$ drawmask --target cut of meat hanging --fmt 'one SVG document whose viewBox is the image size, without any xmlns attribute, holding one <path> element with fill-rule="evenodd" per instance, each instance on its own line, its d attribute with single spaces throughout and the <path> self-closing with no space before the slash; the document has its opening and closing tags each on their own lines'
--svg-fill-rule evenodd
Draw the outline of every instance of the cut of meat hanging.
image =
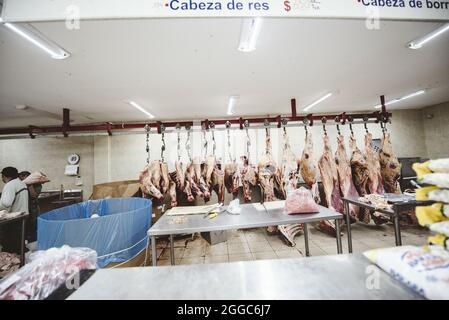
<svg viewBox="0 0 449 320">
<path fill-rule="evenodd" d="M 359 196 L 352 181 L 352 177 L 350 161 L 347 157 L 346 149 L 343 136 L 339 135 L 337 138 L 338 146 L 335 156 L 335 164 L 336 162 L 340 189 L 341 194 L 345 197 L 358 197 Z M 359 207 L 351 204 L 349 206 L 350 215 L 353 220 L 358 219 Z"/>
<path fill-rule="evenodd" d="M 159 189 L 153 184 L 152 179 L 152 173 L 149 166 L 147 166 L 140 172 L 139 176 L 139 180 L 142 186 L 141 189 L 143 193 L 144 194 L 158 200 L 163 198 L 163 196 Z"/>
<path fill-rule="evenodd" d="M 239 172 L 237 163 L 233 160 L 225 165 L 224 173 L 224 177 L 225 185 L 227 191 L 235 196 L 238 194 L 240 178 L 239 176 Z"/>
<path fill-rule="evenodd" d="M 203 198 L 206 203 L 210 200 L 210 191 L 205 181 L 205 179 L 202 173 L 202 169 L 203 163 L 202 164 L 199 158 L 195 158 L 193 162 L 194 174 L 194 180 L 197 185 L 199 188 Z"/>
<path fill-rule="evenodd" d="M 170 183 L 169 179 L 168 164 L 165 162 L 161 162 L 161 178 L 162 176 L 161 185 L 161 193 L 164 194 L 168 191 L 169 187 L 169 183 Z"/>
<path fill-rule="evenodd" d="M 212 172 L 211 183 L 212 191 L 213 189 L 216 193 L 218 197 L 218 202 L 220 203 L 224 203 L 225 193 L 224 177 L 224 173 L 222 169 L 221 168 L 221 163 L 217 162 L 216 161 L 214 169 Z"/>
<path fill-rule="evenodd" d="M 242 163 L 242 165 L 240 169 L 240 174 L 242 182 L 243 188 L 244 201 L 247 202 L 251 202 L 252 194 L 252 188 L 256 186 L 257 184 L 257 178 L 256 173 L 254 168 L 249 162 L 249 161 L 248 157 L 244 156 L 241 157 Z"/>
<path fill-rule="evenodd" d="M 274 176 L 276 172 L 277 168 L 272 159 L 269 155 L 263 155 L 260 159 L 257 169 L 257 175 L 260 187 L 262 191 L 263 197 L 263 201 L 266 202 L 275 201 L 274 188 Z"/>
<path fill-rule="evenodd" d="M 372 142 L 372 134 L 368 132 L 365 136 L 365 146 L 364 155 L 367 165 L 368 175 L 367 190 L 368 194 L 375 193 L 379 194 L 383 193 L 381 170 L 378 153 L 373 149 Z"/>
<path fill-rule="evenodd" d="M 169 186 L 169 192 L 171 201 L 171 205 L 172 207 L 176 207 L 177 205 L 177 196 L 176 187 L 176 183 L 174 182 L 170 179 Z"/>
<path fill-rule="evenodd" d="M 305 143 L 304 149 L 300 160 L 298 161 L 302 178 L 306 184 L 311 190 L 315 201 L 318 203 L 320 202 L 319 190 L 317 180 L 317 176 L 318 172 L 315 164 L 315 160 L 313 154 L 313 144 L 312 135 L 310 132 L 306 132 Z"/>
<path fill-rule="evenodd" d="M 385 132 L 381 142 L 380 162 L 382 179 L 384 188 L 387 193 L 396 193 L 400 194 L 401 192 L 400 186 L 398 181 L 400 177 L 401 171 L 401 165 L 398 160 L 398 159 L 393 150 L 389 133 Z"/>
<path fill-rule="evenodd" d="M 332 209 L 338 212 L 343 213 L 343 204 L 340 193 L 340 188 L 339 184 L 337 168 L 333 154 L 330 145 L 329 138 L 326 134 L 324 137 L 324 151 L 318 163 L 319 171 L 320 169 L 321 179 L 325 193 L 327 206 Z"/>
<path fill-rule="evenodd" d="M 286 181 L 286 190 L 293 190 L 297 188 L 299 183 L 299 161 L 296 160 L 296 157 L 291 148 L 288 136 L 286 130 L 283 137 L 284 143 L 284 148 L 283 152 L 281 169 L 284 177 L 284 181 Z"/>
<path fill-rule="evenodd" d="M 360 196 L 363 196 L 367 194 L 366 190 L 369 177 L 368 165 L 365 158 L 360 150 L 357 146 L 357 141 L 352 133 L 349 140 L 350 148 L 352 153 L 350 162 L 351 164 L 352 178 L 356 189 Z M 369 211 L 359 207 L 359 215 L 358 219 L 363 222 L 368 224 L 371 221 Z"/>
<path fill-rule="evenodd" d="M 326 201 L 327 207 L 341 213 L 344 211 L 343 207 L 343 203 L 341 197 L 336 163 L 330 146 L 329 138 L 326 133 L 324 137 L 324 150 L 323 154 L 319 160 L 318 165 L 325 194 Z M 335 225 L 330 221 L 326 221 L 323 223 L 318 224 L 314 227 L 324 232 L 333 236 L 337 236 L 336 235 Z"/>
</svg>

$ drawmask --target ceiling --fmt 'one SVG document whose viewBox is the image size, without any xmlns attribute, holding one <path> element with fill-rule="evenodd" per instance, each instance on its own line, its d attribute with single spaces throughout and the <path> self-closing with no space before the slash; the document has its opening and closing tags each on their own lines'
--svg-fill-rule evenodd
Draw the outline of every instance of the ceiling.
<svg viewBox="0 0 449 320">
<path fill-rule="evenodd" d="M 44 112 L 62 114 L 62 107 L 71 109 L 74 123 L 141 121 L 147 120 L 146 116 L 128 105 L 124 100 L 134 100 L 155 115 L 157 119 L 198 119 L 226 117 L 229 95 L 240 95 L 235 111 L 237 116 L 289 114 L 290 110 L 290 99 L 295 96 L 299 109 L 331 91 L 335 93 L 331 98 L 313 108 L 310 112 L 332 112 L 373 110 L 373 106 L 379 104 L 379 96 L 385 93 L 387 100 L 401 97 L 421 89 L 429 89 L 426 94 L 394 105 L 391 109 L 417 108 L 449 101 L 449 32 L 419 50 L 409 50 L 406 43 L 427 33 L 441 24 L 433 22 L 382 22 L 380 30 L 370 31 L 365 26 L 365 22 L 356 20 L 265 19 L 255 52 L 243 53 L 237 50 L 242 19 L 229 18 L 196 18 L 192 19 L 169 19 L 82 21 L 80 30 L 67 30 L 63 22 L 34 23 L 33 26 L 71 53 L 71 57 L 65 60 L 54 60 L 9 30 L 0 26 L 0 127 L 32 125 L 56 125 L 62 122 Z M 14 109 L 19 103 L 33 107 L 24 111 Z"/>
</svg>

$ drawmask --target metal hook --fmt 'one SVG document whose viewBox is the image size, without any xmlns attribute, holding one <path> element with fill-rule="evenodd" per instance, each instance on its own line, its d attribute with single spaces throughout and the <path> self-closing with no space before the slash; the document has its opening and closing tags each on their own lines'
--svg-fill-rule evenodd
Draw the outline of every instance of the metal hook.
<svg viewBox="0 0 449 320">
<path fill-rule="evenodd" d="M 367 135 L 369 133 L 368 126 L 367 128 L 368 117 L 365 116 L 363 119 L 364 123 L 364 127 Z"/>
<path fill-rule="evenodd" d="M 191 133 L 190 129 L 191 129 L 190 125 L 186 125 L 185 128 L 187 132 L 186 148 L 188 156 L 190 161 L 192 160 L 191 149 L 191 144 L 190 139 Z"/>
<path fill-rule="evenodd" d="M 181 127 L 179 123 L 177 125 L 176 123 L 177 137 L 177 155 L 178 161 L 180 161 L 181 155 L 180 138 L 180 133 Z"/>
<path fill-rule="evenodd" d="M 213 155 L 215 156 L 216 147 L 216 143 L 214 134 L 215 124 L 216 123 L 212 122 L 210 124 L 212 138 L 213 146 Z"/>
<path fill-rule="evenodd" d="M 308 133 L 308 129 L 309 121 L 306 117 L 305 119 L 304 117 L 303 122 L 306 135 L 307 138 Z"/>
<path fill-rule="evenodd" d="M 164 153 L 166 149 L 165 138 L 165 126 L 163 125 L 161 125 L 161 137 L 162 141 L 161 152 L 161 160 L 163 163 L 165 159 L 164 158 Z"/>
<path fill-rule="evenodd" d="M 248 129 L 249 127 L 249 121 L 247 120 L 244 121 L 244 126 L 245 128 L 247 141 L 246 146 L 246 153 L 248 160 L 250 157 L 250 152 L 251 140 Z"/>
<path fill-rule="evenodd" d="M 338 135 L 341 135 L 340 127 L 339 122 L 340 124 L 340 119 L 338 115 L 336 118 L 335 116 L 335 119 L 337 130 Z"/>
<path fill-rule="evenodd" d="M 230 121 L 226 121 L 226 124 L 225 124 L 227 131 L 227 138 L 228 152 L 228 156 L 230 161 L 234 161 L 233 160 L 231 153 L 231 149 L 230 136 L 230 131 L 231 125 Z"/>
<path fill-rule="evenodd" d="M 150 127 L 147 123 L 144 128 L 146 133 L 146 144 L 147 160 L 146 159 L 148 165 L 150 161 L 150 152 L 149 141 Z"/>
<path fill-rule="evenodd" d="M 326 124 L 327 120 L 327 119 L 328 118 L 324 117 L 321 119 L 323 127 L 324 135 L 327 136 L 327 132 L 325 124 Z"/>
<path fill-rule="evenodd" d="M 352 116 L 349 116 L 348 119 L 350 130 L 351 135 L 354 136 L 353 127 L 352 128 L 352 123 L 354 119 L 353 120 Z"/>
</svg>

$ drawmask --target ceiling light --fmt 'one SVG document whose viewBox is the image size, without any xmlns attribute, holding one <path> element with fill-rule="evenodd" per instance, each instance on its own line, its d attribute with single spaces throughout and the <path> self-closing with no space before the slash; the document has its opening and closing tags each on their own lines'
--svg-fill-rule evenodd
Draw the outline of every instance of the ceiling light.
<svg viewBox="0 0 449 320">
<path fill-rule="evenodd" d="M 397 99 L 392 100 L 386 103 L 385 102 L 385 106 L 397 103 L 397 102 L 411 98 L 425 93 L 427 91 L 423 90 L 419 90 L 419 91 L 413 93 Z M 374 107 L 377 109 L 381 108 L 381 105 L 378 105 Z"/>
<path fill-rule="evenodd" d="M 65 59 L 70 57 L 70 53 L 69 53 L 48 39 L 35 28 L 28 24 L 4 23 L 4 26 L 13 31 L 32 43 L 36 46 L 48 53 L 53 59 Z"/>
<path fill-rule="evenodd" d="M 145 114 L 151 119 L 155 118 L 154 115 L 153 115 L 149 112 L 143 108 L 135 102 L 133 101 L 129 101 L 128 103 L 135 108 Z"/>
<path fill-rule="evenodd" d="M 261 28 L 262 22 L 262 18 L 258 17 L 256 18 L 244 19 L 242 23 L 240 42 L 238 50 L 245 52 L 250 52 L 256 50 L 256 44 Z"/>
<path fill-rule="evenodd" d="M 227 114 L 229 115 L 233 115 L 234 113 L 234 108 L 238 99 L 239 99 L 239 96 L 232 96 L 229 98 L 228 109 Z"/>
<path fill-rule="evenodd" d="M 322 102 L 332 96 L 332 93 L 329 93 L 327 94 L 314 102 L 304 108 L 303 111 L 307 111 L 316 105 Z"/>
<path fill-rule="evenodd" d="M 449 30 L 449 23 L 446 23 L 437 29 L 424 36 L 409 43 L 408 42 L 408 47 L 411 49 L 420 49 L 426 43 L 440 35 Z"/>
</svg>

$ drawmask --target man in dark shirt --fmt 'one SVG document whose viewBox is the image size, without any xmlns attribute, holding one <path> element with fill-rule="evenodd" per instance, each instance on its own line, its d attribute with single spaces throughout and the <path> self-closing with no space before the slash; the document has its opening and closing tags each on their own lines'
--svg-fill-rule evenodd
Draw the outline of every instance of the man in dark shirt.
<svg viewBox="0 0 449 320">
<path fill-rule="evenodd" d="M 42 184 L 34 184 L 30 185 L 27 185 L 29 196 L 29 211 L 30 215 L 27 224 L 27 231 L 26 238 L 29 242 L 33 242 L 37 240 L 37 218 L 40 214 L 40 210 L 38 202 L 38 197 L 42 190 Z M 31 174 L 27 171 L 23 171 L 19 173 L 19 179 L 23 181 L 25 179 Z"/>
</svg>

